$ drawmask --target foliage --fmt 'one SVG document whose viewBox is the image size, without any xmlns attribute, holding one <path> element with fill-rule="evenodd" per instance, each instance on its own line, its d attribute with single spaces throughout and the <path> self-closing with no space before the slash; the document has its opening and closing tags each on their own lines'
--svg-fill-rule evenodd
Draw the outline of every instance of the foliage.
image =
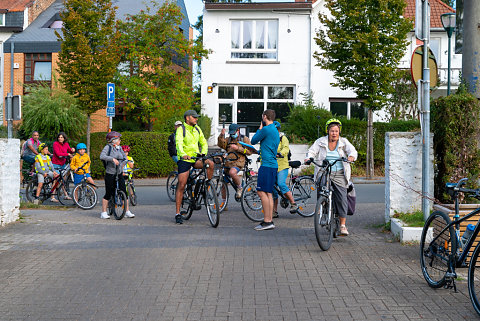
<svg viewBox="0 0 480 321">
<path fill-rule="evenodd" d="M 128 145 L 132 148 L 129 156 L 132 156 L 135 162 L 135 166 L 141 169 L 136 173 L 136 177 L 167 176 L 170 171 L 174 170 L 175 166 L 168 153 L 167 144 L 168 137 L 171 133 L 143 132 L 122 132 L 122 145 Z M 92 161 L 92 176 L 96 178 L 104 176 L 104 168 L 102 163 L 99 158 L 100 154 L 106 143 L 105 139 L 106 133 L 92 133 L 92 147 L 90 157 Z"/>
<path fill-rule="evenodd" d="M 119 61 L 118 34 L 114 29 L 116 7 L 112 6 L 112 0 L 64 0 L 64 9 L 60 14 L 63 23 L 62 34 L 56 31 L 57 39 L 62 42 L 58 63 L 61 80 L 67 91 L 79 99 L 79 107 L 89 116 L 96 111 L 105 108 L 106 83 L 111 82 Z M 89 148 L 89 142 L 90 117 L 88 117 L 87 132 L 87 147 Z"/>
<path fill-rule="evenodd" d="M 445 97 L 441 97 L 431 102 L 432 122 L 432 130 L 434 134 L 435 170 L 435 197 L 442 201 L 450 199 L 445 193 L 445 184 L 448 182 L 456 182 L 462 178 L 466 177 L 470 177 L 472 182 L 476 182 L 477 178 L 480 173 L 480 161 L 479 163 L 480 150 L 478 146 L 478 139 L 480 132 L 480 104 L 476 98 L 463 90 L 459 90 L 455 94 Z M 473 183 L 474 186 L 478 184 Z"/>
<path fill-rule="evenodd" d="M 320 67 L 333 71 L 336 82 L 331 85 L 345 89 L 353 89 L 359 98 L 364 99 L 365 106 L 372 110 L 377 110 L 384 106 L 393 90 L 392 84 L 395 80 L 397 67 L 404 53 L 407 43 L 407 34 L 412 28 L 412 23 L 404 19 L 402 15 L 406 4 L 404 0 L 360 0 L 356 1 L 344 0 L 326 0 L 325 5 L 331 15 L 319 13 L 319 21 L 327 28 L 318 30 L 315 40 L 321 51 L 314 54 Z"/>
<path fill-rule="evenodd" d="M 212 118 L 211 118 L 206 115 L 200 115 L 202 116 L 198 118 L 198 125 L 201 129 L 204 135 L 207 140 L 209 139 L 211 135 L 212 123 Z"/>
<path fill-rule="evenodd" d="M 161 6 L 153 0 L 153 8 L 148 7 L 135 15 L 127 15 L 126 21 L 118 21 L 117 27 L 121 34 L 120 47 L 123 51 L 121 68 L 116 77 L 120 86 L 119 97 L 126 101 L 125 110 L 139 110 L 140 119 L 148 125 L 149 130 L 152 130 L 154 120 L 161 123 L 173 115 L 181 116 L 185 110 L 190 109 L 194 101 L 191 84 L 191 74 L 188 59 L 190 57 L 197 61 L 208 55 L 202 44 L 188 41 L 179 27 L 182 22 L 183 16 L 179 7 L 173 1 L 167 1 Z"/>
<path fill-rule="evenodd" d="M 448 5 L 448 6 L 453 7 L 455 6 L 456 0 L 440 0 L 443 2 Z"/>
<path fill-rule="evenodd" d="M 397 70 L 397 77 L 393 85 L 394 90 L 391 96 L 390 102 L 386 106 L 385 108 L 389 116 L 389 120 L 397 119 L 398 120 L 403 120 L 418 119 L 419 115 L 417 107 L 417 90 L 412 81 L 410 70 Z"/>
<path fill-rule="evenodd" d="M 65 132 L 69 138 L 79 138 L 85 134 L 85 123 L 86 117 L 82 112 L 76 99 L 63 89 L 56 85 L 51 88 L 47 85 L 42 84 L 38 84 L 27 87 L 28 95 L 24 95 L 22 131 L 29 134 L 34 131 L 38 131 L 43 139 L 54 140 L 60 131 Z"/>
<path fill-rule="evenodd" d="M 130 131 L 135 132 L 144 130 L 141 123 L 130 118 L 129 119 L 125 121 L 116 117 L 114 119 L 113 117 L 112 129 L 118 132 Z"/>
</svg>

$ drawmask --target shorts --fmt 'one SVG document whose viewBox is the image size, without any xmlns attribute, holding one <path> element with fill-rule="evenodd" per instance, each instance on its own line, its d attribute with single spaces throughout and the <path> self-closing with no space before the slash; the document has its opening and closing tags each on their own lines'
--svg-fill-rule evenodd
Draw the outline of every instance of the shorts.
<svg viewBox="0 0 480 321">
<path fill-rule="evenodd" d="M 178 168 L 178 174 L 180 174 L 188 171 L 194 166 L 195 162 L 188 162 L 183 160 L 179 160 L 177 164 Z"/>
<path fill-rule="evenodd" d="M 83 179 L 84 177 L 83 173 L 82 175 L 74 173 L 74 185 L 80 184 Z M 86 175 L 86 177 L 90 177 L 92 176 L 88 173 L 84 175 Z"/>
<path fill-rule="evenodd" d="M 258 173 L 257 184 L 257 191 L 260 191 L 268 193 L 272 193 L 276 182 L 278 168 L 273 168 L 264 166 L 260 166 Z"/>
<path fill-rule="evenodd" d="M 53 164 L 53 167 L 56 173 L 57 172 L 59 175 L 60 171 L 61 169 L 62 171 L 65 167 L 65 163 L 64 165 Z"/>
<path fill-rule="evenodd" d="M 38 183 L 44 183 L 44 180 L 45 178 L 43 174 L 37 173 L 37 179 Z M 52 180 L 54 175 L 54 173 L 52 171 L 48 171 L 50 172 L 47 172 L 47 176 L 51 178 Z"/>
<path fill-rule="evenodd" d="M 30 164 L 33 164 L 35 161 L 35 155 L 26 155 L 22 156 L 22 159 L 26 162 Z"/>
</svg>

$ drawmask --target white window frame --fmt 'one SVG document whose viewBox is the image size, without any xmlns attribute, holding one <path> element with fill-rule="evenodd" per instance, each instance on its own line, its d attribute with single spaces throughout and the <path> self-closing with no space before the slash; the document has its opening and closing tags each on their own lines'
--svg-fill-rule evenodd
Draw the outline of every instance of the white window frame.
<svg viewBox="0 0 480 321">
<path fill-rule="evenodd" d="M 265 24 L 264 31 L 265 29 L 264 43 L 264 47 L 268 47 L 268 23 L 272 21 L 276 22 L 277 26 L 276 35 L 277 40 L 275 49 L 262 49 L 252 48 L 248 49 L 240 48 L 231 48 L 232 38 L 230 31 L 230 56 L 229 60 L 236 61 L 243 61 L 247 60 L 252 61 L 278 61 L 279 35 L 279 19 L 230 19 L 230 28 L 232 28 L 232 22 L 235 21 L 240 22 L 239 39 L 239 45 L 243 47 L 243 30 L 245 21 L 252 21 L 252 47 L 256 46 L 256 34 L 257 30 L 256 25 L 259 21 Z M 275 54 L 275 58 L 235 58 L 231 55 L 235 53 L 264 53 Z"/>
</svg>

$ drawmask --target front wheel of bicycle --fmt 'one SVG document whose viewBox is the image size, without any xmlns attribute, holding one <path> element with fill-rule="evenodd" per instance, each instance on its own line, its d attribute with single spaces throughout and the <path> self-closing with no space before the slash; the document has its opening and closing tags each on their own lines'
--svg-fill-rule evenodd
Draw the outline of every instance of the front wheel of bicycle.
<svg viewBox="0 0 480 321">
<path fill-rule="evenodd" d="M 478 258 L 480 254 L 480 243 L 478 243 L 476 247 L 470 260 L 469 270 L 468 275 L 468 289 L 470 298 L 474 308 L 480 316 L 480 301 L 479 303 L 480 295 L 480 271 L 477 271 L 476 270 Z M 477 272 L 477 276 L 475 273 Z"/>
<path fill-rule="evenodd" d="M 178 181 L 178 173 L 176 172 L 170 172 L 169 176 L 168 176 L 166 185 L 167 193 L 168 198 L 173 202 L 175 202 L 176 193 L 176 189 Z"/>
<path fill-rule="evenodd" d="M 119 190 L 116 191 L 116 192 L 111 198 L 109 202 L 109 213 L 115 217 L 115 219 L 119 220 L 123 219 L 124 216 L 126 212 L 126 202 L 128 201 L 126 195 L 123 191 Z"/>
<path fill-rule="evenodd" d="M 298 206 L 298 214 L 304 217 L 309 217 L 313 216 L 315 212 L 316 202 L 316 186 L 314 180 L 310 177 L 300 177 L 294 184 L 292 188 L 292 195 L 295 201 Z"/>
<path fill-rule="evenodd" d="M 420 263 L 423 275 L 429 286 L 435 288 L 439 288 L 445 285 L 446 281 L 446 275 L 450 268 L 450 262 L 457 250 L 457 241 L 453 225 L 446 229 L 445 228 L 451 221 L 447 214 L 439 211 L 434 211 L 427 219 L 423 228 L 420 243 Z"/>
<path fill-rule="evenodd" d="M 327 251 L 330 247 L 332 243 L 333 239 L 333 231 L 334 233 L 333 225 L 333 221 L 334 221 L 329 212 L 329 200 L 325 197 L 322 196 L 318 198 L 314 214 L 314 226 L 315 234 L 317 242 L 322 250 Z"/>
<path fill-rule="evenodd" d="M 94 187 L 90 184 L 79 184 L 73 189 L 72 197 L 76 205 L 84 210 L 88 210 L 94 208 L 98 200 L 98 196 Z"/>
<path fill-rule="evenodd" d="M 181 215 L 184 220 L 189 220 L 192 215 L 194 207 L 193 204 L 194 201 L 192 191 L 192 186 L 186 186 L 184 192 L 183 198 L 181 203 L 180 212 Z"/>
<path fill-rule="evenodd" d="M 132 181 L 128 183 L 128 196 L 130 203 L 132 206 L 136 206 L 137 204 L 137 197 L 134 184 L 133 181 Z"/>
<path fill-rule="evenodd" d="M 264 213 L 263 208 L 260 197 L 258 196 L 256 188 L 257 184 L 257 180 L 250 180 L 243 189 L 241 198 L 241 202 L 242 210 L 247 217 L 251 220 L 257 222 L 262 222 L 264 219 Z"/>
<path fill-rule="evenodd" d="M 68 183 L 66 181 L 65 184 L 61 183 L 57 188 L 56 193 L 57 191 L 57 198 L 61 204 L 67 206 L 71 206 L 75 205 L 75 203 L 72 196 L 72 191 L 69 187 L 71 186 L 66 184 Z"/>
<path fill-rule="evenodd" d="M 26 195 L 26 199 L 30 202 L 33 202 L 35 198 L 37 189 L 37 184 L 38 184 L 35 179 L 34 181 L 33 179 L 29 181 L 25 191 Z"/>
<path fill-rule="evenodd" d="M 204 193 L 205 193 L 204 197 L 207 213 L 211 226 L 216 228 L 218 226 L 220 217 L 220 207 L 218 202 L 216 186 L 212 181 L 206 181 L 204 187 Z"/>
</svg>

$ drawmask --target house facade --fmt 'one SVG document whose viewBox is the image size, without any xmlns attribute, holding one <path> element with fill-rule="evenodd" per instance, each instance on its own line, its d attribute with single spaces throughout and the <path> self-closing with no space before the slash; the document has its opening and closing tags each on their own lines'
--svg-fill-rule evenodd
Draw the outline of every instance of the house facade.
<svg viewBox="0 0 480 321">
<path fill-rule="evenodd" d="M 63 0 L 48 0 L 50 2 L 47 8 L 40 13 L 26 28 L 15 30 L 15 33 L 10 33 L 8 38 L 3 44 L 1 52 L 3 56 L 2 65 L 4 72 L 2 78 L 4 85 L 2 91 L 5 97 L 12 89 L 11 83 L 13 78 L 13 95 L 24 95 L 24 84 L 43 82 L 51 85 L 52 79 L 57 72 L 58 55 L 61 49 L 61 43 L 56 39 L 55 30 L 61 34 L 62 23 L 60 13 L 64 9 Z M 146 5 L 152 6 L 151 1 L 121 0 L 113 0 L 113 5 L 118 7 L 116 19 L 125 19 L 127 14 L 135 14 L 145 9 Z M 108 131 L 109 120 L 106 116 L 106 108 L 94 113 L 91 117 L 91 132 L 103 132 Z M 193 39 L 193 32 L 188 17 L 184 0 L 177 0 L 177 4 L 181 9 L 184 16 L 182 23 L 179 27 L 187 39 Z M 181 57 L 175 63 L 184 68 L 191 68 L 191 61 Z M 10 61 L 13 53 L 13 67 Z M 156 1 L 161 5 L 163 1 Z M 38 3 L 38 0 L 29 2 Z"/>
<path fill-rule="evenodd" d="M 215 139 L 222 127 L 221 115 L 226 115 L 226 125 L 232 122 L 245 126 L 251 132 L 256 130 L 263 110 L 268 108 L 276 110 L 278 119 L 284 120 L 289 110 L 288 105 L 302 102 L 305 94 L 312 92 L 315 103 L 337 114 L 349 117 L 363 117 L 365 111 L 361 102 L 352 90 L 342 90 L 331 85 L 334 81 L 333 72 L 318 67 L 312 53 L 320 50 L 315 42 L 316 32 L 321 27 L 318 17 L 318 13 L 327 13 L 323 0 L 318 0 L 313 2 L 297 0 L 296 2 L 280 3 L 205 3 L 203 21 L 203 33 L 204 47 L 213 51 L 208 58 L 202 61 L 201 97 L 203 111 L 213 119 L 213 134 L 210 143 L 215 144 Z M 439 4 L 441 0 L 430 0 L 432 8 L 432 33 L 431 38 L 432 50 L 437 58 L 441 80 L 446 80 L 447 57 L 445 51 L 448 45 L 446 32 L 441 28 L 440 13 L 453 12 L 452 8 Z M 413 33 L 408 35 L 410 42 L 400 63 L 399 68 L 409 69 L 411 56 L 417 46 L 417 42 Z M 461 55 L 455 55 L 452 59 L 453 81 L 461 68 Z M 414 20 L 415 12 L 415 0 L 408 0 L 405 16 Z M 446 86 L 441 86 L 434 94 L 439 95 L 446 91 Z M 385 116 L 380 112 L 375 115 L 375 120 L 382 120 Z M 410 9 L 413 2 L 413 17 Z M 453 82 L 453 90 L 458 82 Z"/>
</svg>

